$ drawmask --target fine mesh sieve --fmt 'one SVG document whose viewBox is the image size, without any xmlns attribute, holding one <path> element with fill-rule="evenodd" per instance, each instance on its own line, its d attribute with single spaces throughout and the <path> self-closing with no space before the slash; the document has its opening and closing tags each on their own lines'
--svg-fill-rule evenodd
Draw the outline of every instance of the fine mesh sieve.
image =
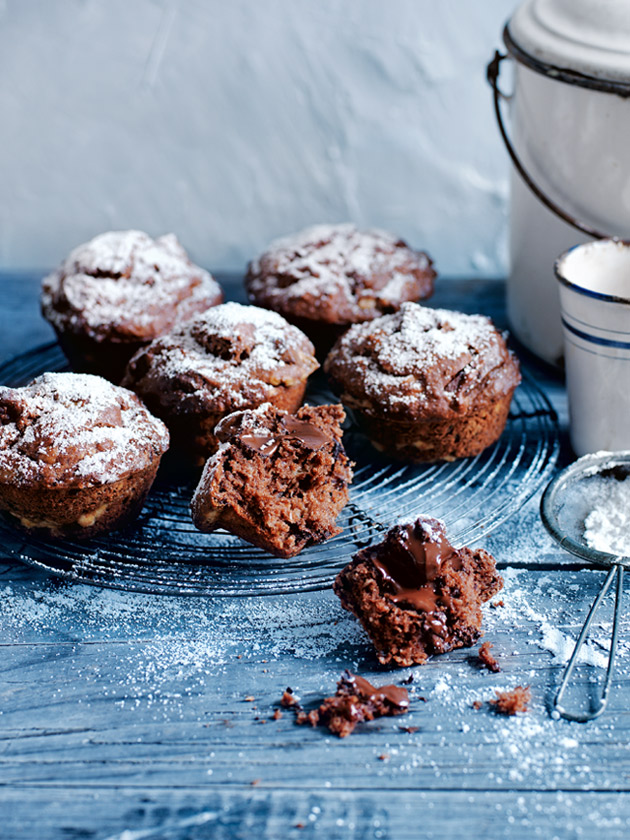
<svg viewBox="0 0 630 840">
<path fill-rule="evenodd" d="M 630 556 L 611 553 L 590 547 L 585 540 L 585 520 L 592 509 L 592 501 L 602 481 L 622 481 L 630 476 L 630 451 L 621 451 L 616 453 L 602 452 L 584 456 L 559 473 L 546 488 L 541 500 L 541 519 L 552 537 L 567 551 L 609 571 L 599 593 L 593 603 L 577 640 L 554 700 L 553 716 L 580 722 L 586 722 L 600 716 L 606 708 L 613 676 L 619 624 L 622 609 L 624 568 L 630 568 Z M 597 706 L 586 712 L 578 713 L 569 712 L 561 703 L 594 618 L 616 576 L 616 594 L 609 657 L 602 692 Z"/>
</svg>

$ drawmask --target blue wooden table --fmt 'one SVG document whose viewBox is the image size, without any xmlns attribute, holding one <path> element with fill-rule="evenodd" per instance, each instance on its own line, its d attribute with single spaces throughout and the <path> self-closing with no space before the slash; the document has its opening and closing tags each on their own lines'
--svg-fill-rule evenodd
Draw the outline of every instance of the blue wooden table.
<svg viewBox="0 0 630 840">
<path fill-rule="evenodd" d="M 485 632 L 503 669 L 498 675 L 478 668 L 470 650 L 459 650 L 419 667 L 390 672 L 380 667 L 356 622 L 342 610 L 332 591 L 240 599 L 185 599 L 123 593 L 62 582 L 0 556 L 0 838 L 59 840 L 226 838 L 508 838 L 629 837 L 630 824 L 630 618 L 624 616 L 617 673 L 609 714 L 588 725 L 550 720 L 549 707 L 573 639 L 604 574 L 564 556 L 544 533 L 538 514 L 539 494 L 484 542 L 499 562 L 505 581 L 502 606 L 485 609 Z M 284 689 L 290 685 L 308 709 L 330 694 L 346 666 L 379 684 L 410 678 L 411 713 L 366 724 L 343 742 L 323 730 L 296 726 L 288 711 L 277 721 L 272 716 Z M 0 277 L 0 359 L 52 338 L 37 312 L 38 271 Z M 432 304 L 486 313 L 505 325 L 501 282 L 442 281 Z M 579 678 L 582 699 L 594 691 L 606 650 L 610 609 L 598 619 Z M 558 410 L 562 432 L 561 464 L 573 459 L 566 442 L 566 406 L 561 379 L 525 355 L 521 358 Z M 485 703 L 496 691 L 520 684 L 530 684 L 534 701 L 528 715 L 500 718 Z M 230 298 L 243 298 L 235 278 L 222 277 Z"/>
</svg>

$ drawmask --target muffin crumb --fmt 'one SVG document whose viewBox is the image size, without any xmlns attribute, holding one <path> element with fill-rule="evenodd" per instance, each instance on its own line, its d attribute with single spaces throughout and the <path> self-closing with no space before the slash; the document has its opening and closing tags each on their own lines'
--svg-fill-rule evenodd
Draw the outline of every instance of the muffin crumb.
<svg viewBox="0 0 630 840">
<path fill-rule="evenodd" d="M 512 716 L 518 713 L 524 713 L 528 711 L 531 700 L 531 691 L 529 686 L 521 686 L 519 685 L 511 690 L 503 691 L 495 691 L 496 699 L 490 699 L 489 704 L 494 707 L 496 712 L 503 715 Z"/>
<path fill-rule="evenodd" d="M 501 671 L 500 665 L 490 651 L 493 646 L 490 642 L 486 641 L 480 647 L 478 653 L 478 659 L 481 664 L 490 671 L 495 673 Z"/>
</svg>

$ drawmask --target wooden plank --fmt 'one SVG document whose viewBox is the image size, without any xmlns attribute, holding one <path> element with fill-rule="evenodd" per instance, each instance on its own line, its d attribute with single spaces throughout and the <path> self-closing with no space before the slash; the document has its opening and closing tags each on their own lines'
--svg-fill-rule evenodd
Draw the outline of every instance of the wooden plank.
<svg viewBox="0 0 630 840">
<path fill-rule="evenodd" d="M 0 790 L 3 840 L 42 838 L 53 840 L 255 840 L 307 840 L 311 838 L 354 840 L 418 840 L 459 840 L 463 837 L 488 840 L 530 840 L 534 838 L 626 838 L 630 829 L 630 795 L 611 793 L 581 793 L 558 791 L 525 796 L 517 792 L 480 793 L 432 791 L 426 792 L 385 791 L 376 796 L 371 792 L 341 792 L 324 789 L 318 784 L 315 770 L 311 791 L 288 789 L 269 791 L 256 787 L 215 790 L 182 788 L 98 789 L 78 791 L 74 789 L 21 787 L 13 790 Z"/>
<path fill-rule="evenodd" d="M 457 651 L 419 667 L 390 672 L 378 666 L 360 629 L 330 592 L 212 603 L 199 599 L 168 599 L 47 584 L 35 592 L 17 583 L 1 593 L 5 601 L 0 672 L 0 778 L 7 784 L 56 784 L 61 778 L 68 787 L 135 785 L 217 786 L 253 783 L 309 789 L 314 766 L 320 781 L 333 789 L 482 790 L 630 790 L 630 617 L 624 617 L 620 660 L 610 714 L 589 726 L 551 721 L 547 710 L 562 666 L 544 646 L 564 647 L 574 635 L 602 578 L 599 571 L 508 571 L 503 608 L 487 609 L 487 633 L 504 671 L 490 675 L 470 661 L 472 651 Z M 413 677 L 411 714 L 367 725 L 344 743 L 322 731 L 296 726 L 288 712 L 278 721 L 269 720 L 285 686 L 292 685 L 309 708 L 331 692 L 343 667 L 355 669 L 377 683 Z M 489 700 L 497 689 L 530 683 L 534 697 L 533 712 L 520 718 L 500 719 L 487 708 L 473 710 L 473 700 Z M 602 661 L 609 615 L 597 626 L 590 658 Z M 581 679 L 600 672 L 584 667 Z M 419 727 L 417 732 L 406 732 L 399 727 Z"/>
</svg>

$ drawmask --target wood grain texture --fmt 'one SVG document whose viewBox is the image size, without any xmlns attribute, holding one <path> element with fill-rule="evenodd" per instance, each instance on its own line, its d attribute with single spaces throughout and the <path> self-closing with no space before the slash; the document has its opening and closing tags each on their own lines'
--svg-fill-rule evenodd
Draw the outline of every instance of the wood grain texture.
<svg viewBox="0 0 630 840">
<path fill-rule="evenodd" d="M 359 791 L 333 791 L 320 788 L 315 782 L 309 792 L 228 787 L 223 790 L 149 787 L 142 789 L 121 787 L 113 798 L 108 790 L 98 789 L 66 791 L 60 788 L 0 790 L 0 808 L 4 815 L 2 840 L 16 840 L 39 837 L 42 823 L 49 827 L 45 840 L 232 840 L 248 840 L 265 837 L 292 840 L 412 840 L 459 840 L 463 837 L 488 840 L 520 840 L 593 837 L 626 838 L 630 827 L 628 794 L 552 792 L 523 795 L 519 793 L 472 793 L 453 791 L 409 792 L 393 791 L 382 797 Z"/>
<path fill-rule="evenodd" d="M 415 668 L 389 671 L 379 666 L 360 628 L 330 592 L 243 599 L 184 599 L 128 594 L 60 582 L 11 560 L 0 561 L 0 837 L 111 840 L 280 837 L 427 838 L 626 837 L 630 828 L 630 616 L 624 616 L 611 711 L 598 722 L 584 726 L 550 719 L 549 708 L 567 653 L 603 575 L 562 555 L 542 530 L 535 499 L 486 542 L 505 574 L 504 606 L 485 608 L 485 631 L 503 670 L 496 675 L 480 668 L 472 650 L 457 651 Z M 363 725 L 344 742 L 322 730 L 296 726 L 289 711 L 272 720 L 283 690 L 290 684 L 309 709 L 333 691 L 341 671 L 349 666 L 377 684 L 412 678 L 410 714 Z M 500 286 L 458 283 L 444 290 L 440 304 L 500 313 Z M 532 685 L 532 711 L 516 718 L 499 718 L 486 703 L 496 691 L 519 684 Z M 591 663 L 604 662 L 611 609 L 598 618 L 587 654 Z M 602 670 L 583 664 L 571 702 L 585 702 Z M 532 366 L 562 416 L 562 386 L 548 370 Z M 0 337 L 0 356 L 7 353 Z"/>
</svg>

